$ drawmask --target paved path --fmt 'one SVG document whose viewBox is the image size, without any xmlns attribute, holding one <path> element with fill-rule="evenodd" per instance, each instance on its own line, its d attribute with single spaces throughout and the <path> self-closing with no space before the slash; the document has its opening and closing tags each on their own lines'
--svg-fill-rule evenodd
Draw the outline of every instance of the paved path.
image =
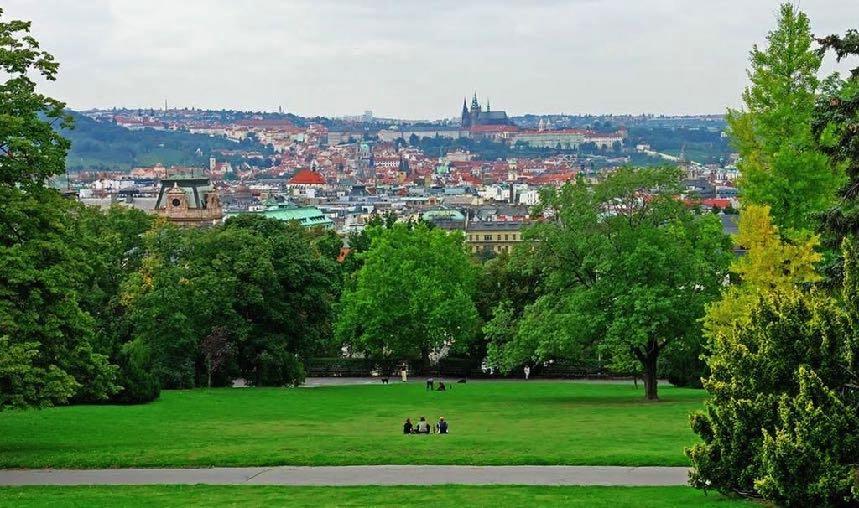
<svg viewBox="0 0 859 508">
<path fill-rule="evenodd" d="M 450 484 L 481 485 L 492 484 L 515 485 L 599 485 L 648 486 L 683 485 L 687 483 L 687 467 L 549 466 L 454 466 L 382 465 L 367 466 L 295 467 L 291 466 L 235 468 L 184 469 L 20 470 L 0 470 L 0 486 L 21 485 L 140 485 L 157 484 L 260 485 L 304 485 L 327 486 L 358 485 L 417 485 Z"/>
</svg>

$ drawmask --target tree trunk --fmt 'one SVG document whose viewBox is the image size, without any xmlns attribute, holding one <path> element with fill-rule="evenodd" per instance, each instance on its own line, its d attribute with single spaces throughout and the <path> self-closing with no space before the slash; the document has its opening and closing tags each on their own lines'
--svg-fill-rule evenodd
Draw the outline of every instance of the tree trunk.
<svg viewBox="0 0 859 508">
<path fill-rule="evenodd" d="M 645 391 L 645 398 L 648 400 L 658 400 L 657 385 L 657 379 L 656 362 L 657 356 L 655 355 L 648 355 L 644 366 L 643 379 Z"/>
<path fill-rule="evenodd" d="M 632 351 L 636 358 L 641 362 L 643 369 L 642 375 L 645 391 L 645 398 L 648 400 L 658 400 L 657 383 L 657 363 L 660 347 L 656 341 L 652 341 L 644 348 L 633 348 Z"/>
<path fill-rule="evenodd" d="M 211 360 L 207 360 L 207 382 L 208 388 L 212 388 L 212 364 Z"/>
</svg>

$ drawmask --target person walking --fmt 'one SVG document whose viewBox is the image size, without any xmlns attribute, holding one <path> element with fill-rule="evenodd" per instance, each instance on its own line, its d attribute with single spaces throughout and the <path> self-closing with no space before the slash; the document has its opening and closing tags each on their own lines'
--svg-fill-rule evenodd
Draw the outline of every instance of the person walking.
<svg viewBox="0 0 859 508">
<path fill-rule="evenodd" d="M 524 371 L 524 375 L 526 382 L 529 378 L 530 372 L 530 366 L 526 365 L 525 366 L 523 370 Z"/>
<path fill-rule="evenodd" d="M 402 382 L 407 382 L 407 370 L 405 366 L 403 366 L 401 370 L 401 374 Z"/>
<path fill-rule="evenodd" d="M 434 379 L 433 377 L 429 377 L 426 381 L 426 390 L 429 391 L 433 391 L 434 389 Z"/>
</svg>

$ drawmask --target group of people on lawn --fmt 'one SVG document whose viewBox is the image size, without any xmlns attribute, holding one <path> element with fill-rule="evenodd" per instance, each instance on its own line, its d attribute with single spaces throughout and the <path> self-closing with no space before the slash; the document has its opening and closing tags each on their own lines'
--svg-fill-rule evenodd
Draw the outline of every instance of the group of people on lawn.
<svg viewBox="0 0 859 508">
<path fill-rule="evenodd" d="M 434 426 L 432 426 L 426 421 L 425 417 L 422 416 L 416 424 L 413 424 L 409 418 L 406 419 L 403 425 L 403 434 L 432 434 L 430 433 L 444 434 L 448 434 L 448 424 L 443 417 L 439 417 L 438 423 Z"/>
</svg>

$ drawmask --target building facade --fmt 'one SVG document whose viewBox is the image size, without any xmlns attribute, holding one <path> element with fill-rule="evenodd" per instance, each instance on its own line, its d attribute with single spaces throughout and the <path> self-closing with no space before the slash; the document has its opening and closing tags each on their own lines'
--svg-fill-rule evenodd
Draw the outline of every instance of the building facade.
<svg viewBox="0 0 859 508">
<path fill-rule="evenodd" d="M 155 213 L 164 217 L 169 221 L 180 226 L 204 226 L 216 224 L 223 218 L 223 212 L 218 191 L 211 184 L 207 177 L 190 174 L 176 174 L 161 180 L 161 187 L 154 208 Z"/>
<path fill-rule="evenodd" d="M 471 252 L 475 254 L 488 254 L 497 255 L 510 252 L 514 246 L 522 242 L 522 232 L 527 223 L 523 221 L 471 221 L 465 225 L 465 242 Z"/>
</svg>

